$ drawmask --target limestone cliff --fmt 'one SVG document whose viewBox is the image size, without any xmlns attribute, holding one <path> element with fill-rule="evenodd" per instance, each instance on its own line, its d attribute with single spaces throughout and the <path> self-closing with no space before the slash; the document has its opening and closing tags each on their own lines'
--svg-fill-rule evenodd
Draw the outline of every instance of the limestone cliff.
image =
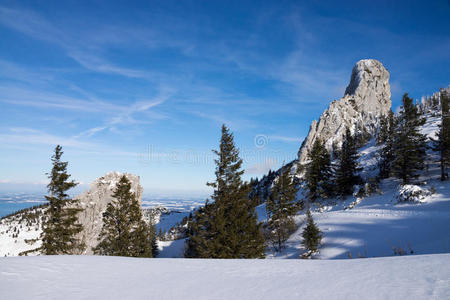
<svg viewBox="0 0 450 300">
<path fill-rule="evenodd" d="M 139 180 L 139 176 L 127 173 L 123 174 L 116 172 L 110 172 L 92 182 L 90 186 L 89 190 L 75 197 L 80 201 L 81 208 L 84 210 L 78 214 L 79 221 L 83 226 L 83 230 L 80 234 L 80 238 L 87 245 L 85 252 L 82 254 L 92 254 L 92 247 L 95 247 L 98 243 L 97 239 L 103 225 L 102 216 L 108 204 L 113 200 L 112 196 L 115 190 L 117 184 L 122 176 L 125 175 L 131 183 L 132 192 L 136 194 L 140 204 L 142 203 L 142 199 L 143 189 Z"/>
<path fill-rule="evenodd" d="M 315 119 L 311 124 L 309 133 L 307 137 L 304 141 L 298 153 L 298 161 L 303 164 L 307 159 L 308 153 L 314 142 L 319 139 L 326 143 L 327 150 L 331 150 L 333 143 L 340 147 L 346 127 L 349 127 L 353 134 L 362 131 L 369 133 L 374 133 L 377 127 L 379 117 L 388 113 L 391 107 L 391 97 L 389 81 L 389 73 L 383 65 L 379 61 L 372 59 L 367 59 L 357 62 L 352 71 L 350 82 L 345 91 L 344 97 L 339 100 L 333 101 L 320 117 L 318 123 Z"/>
</svg>

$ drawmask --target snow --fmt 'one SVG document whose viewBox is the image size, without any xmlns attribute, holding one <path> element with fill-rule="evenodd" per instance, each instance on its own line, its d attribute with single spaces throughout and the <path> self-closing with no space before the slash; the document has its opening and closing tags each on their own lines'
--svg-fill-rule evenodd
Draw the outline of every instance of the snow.
<svg viewBox="0 0 450 300">
<path fill-rule="evenodd" d="M 363 198 L 348 197 L 345 201 L 337 199 L 331 199 L 326 203 L 313 205 L 313 217 L 317 224 L 324 234 L 324 239 L 317 258 L 324 259 L 346 259 L 350 256 L 354 258 L 359 256 L 370 257 L 391 256 L 395 255 L 394 250 L 403 249 L 408 254 L 422 254 L 445 253 L 450 252 L 450 202 L 450 181 L 442 182 L 436 179 L 428 181 L 426 185 L 420 188 L 429 190 L 433 187 L 436 192 L 423 198 L 421 203 L 397 203 L 396 195 L 399 182 L 393 179 L 382 181 L 381 188 L 384 194 L 376 194 Z M 299 227 L 297 231 L 288 239 L 286 249 L 281 252 L 274 253 L 268 248 L 267 258 L 297 258 L 304 252 L 301 235 L 305 218 L 303 212 L 294 218 Z"/>
<path fill-rule="evenodd" d="M 153 259 L 91 256 L 53 256 L 0 258 L 0 289 L 3 299 L 103 299 L 450 299 L 450 254 L 416 256 L 325 261 L 317 260 L 247 260 Z"/>
<path fill-rule="evenodd" d="M 431 116 L 430 114 L 426 114 L 427 124 L 421 128 L 421 133 L 427 136 L 427 138 L 431 138 L 435 139 L 437 138 L 437 134 L 439 130 L 439 125 L 441 124 L 441 120 L 440 117 Z"/>
<path fill-rule="evenodd" d="M 404 202 L 425 202 L 429 195 L 431 195 L 431 191 L 428 190 L 416 185 L 406 184 L 407 185 L 403 185 L 399 186 L 398 191 L 395 197 L 399 203 Z"/>
<path fill-rule="evenodd" d="M 0 220 L 0 256 L 17 256 L 22 252 L 32 250 L 41 246 L 41 242 L 39 238 L 42 231 L 41 222 L 36 220 L 32 221 L 28 221 L 21 218 L 21 217 L 17 215 L 8 218 Z M 43 211 L 40 208 L 36 211 Z M 36 242 L 31 241 L 36 239 Z"/>
<path fill-rule="evenodd" d="M 31 240 L 39 238 L 42 231 L 41 228 L 31 227 L 31 226 L 25 230 L 20 231 L 17 238 L 12 237 L 11 228 L 17 228 L 21 225 L 17 222 L 13 222 L 7 225 L 3 223 L 0 223 L 0 256 L 18 256 L 21 252 L 35 249 L 40 247 L 42 241 L 38 240 L 32 244 L 26 243 L 26 240 Z M 7 229 L 10 232 L 6 233 Z"/>
<path fill-rule="evenodd" d="M 185 244 L 186 239 L 177 239 L 179 240 L 167 241 L 158 241 L 158 245 L 159 253 L 157 257 L 160 258 L 183 258 L 184 256 Z"/>
</svg>

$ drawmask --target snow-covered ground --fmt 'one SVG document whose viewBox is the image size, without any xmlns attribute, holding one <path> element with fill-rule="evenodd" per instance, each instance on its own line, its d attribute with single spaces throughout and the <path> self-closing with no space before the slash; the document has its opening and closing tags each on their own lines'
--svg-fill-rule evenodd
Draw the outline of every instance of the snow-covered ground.
<svg viewBox="0 0 450 300">
<path fill-rule="evenodd" d="M 425 198 L 425 203 L 411 203 L 397 204 L 395 197 L 396 190 L 398 183 L 392 180 L 383 183 L 382 189 L 383 193 L 364 198 L 352 208 L 346 209 L 356 198 L 352 198 L 333 206 L 325 206 L 315 211 L 313 216 L 319 228 L 323 231 L 324 237 L 318 258 L 324 259 L 390 256 L 396 255 L 394 251 L 404 250 L 406 255 L 415 254 L 450 253 L 450 182 L 443 183 L 437 180 L 428 183 L 428 187 L 432 186 L 436 189 L 436 193 Z M 303 229 L 304 215 L 297 215 L 296 220 L 300 227 L 288 240 L 286 250 L 280 253 L 269 253 L 269 257 L 284 258 L 298 258 L 303 252 L 301 233 Z"/>
<path fill-rule="evenodd" d="M 450 254 L 395 257 L 345 260 L 239 260 L 153 259 L 90 256 L 53 256 L 0 258 L 0 295 L 2 299 L 190 299 L 393 299 L 450 299 Z"/>
</svg>

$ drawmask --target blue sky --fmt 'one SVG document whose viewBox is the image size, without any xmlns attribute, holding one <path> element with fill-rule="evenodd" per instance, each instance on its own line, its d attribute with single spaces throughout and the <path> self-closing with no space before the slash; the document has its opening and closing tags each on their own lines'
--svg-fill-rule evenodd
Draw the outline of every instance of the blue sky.
<svg viewBox="0 0 450 300">
<path fill-rule="evenodd" d="M 42 189 L 50 164 L 50 157 L 56 144 L 62 144 L 69 166 L 69 171 L 77 181 L 85 184 L 111 170 L 140 174 L 146 194 L 191 196 L 209 193 L 205 183 L 215 177 L 212 150 L 218 147 L 222 122 L 230 127 L 241 150 L 248 178 L 261 175 L 295 158 L 302 140 L 307 134 L 310 122 L 321 114 L 331 100 L 342 97 L 354 64 L 360 59 L 373 58 L 380 60 L 390 72 L 393 106 L 398 107 L 404 91 L 417 99 L 450 84 L 450 9 L 448 0 L 437 1 L 167 1 L 0 1 L 0 190 Z M 263 147 L 255 145 L 255 140 L 264 143 Z"/>
</svg>

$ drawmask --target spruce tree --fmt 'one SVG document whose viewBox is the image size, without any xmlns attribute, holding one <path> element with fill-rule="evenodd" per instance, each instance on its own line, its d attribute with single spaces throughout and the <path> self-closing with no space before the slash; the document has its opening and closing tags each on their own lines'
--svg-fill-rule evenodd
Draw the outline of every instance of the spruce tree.
<svg viewBox="0 0 450 300">
<path fill-rule="evenodd" d="M 144 257 L 152 257 L 155 252 L 155 232 L 143 219 L 142 212 L 137 198 L 135 194 L 131 192 L 131 183 L 124 174 L 117 183 L 112 202 L 108 203 L 106 211 L 103 214 L 103 226 L 100 234 L 98 238 L 99 244 L 93 249 L 95 254 L 117 256 Z"/>
<path fill-rule="evenodd" d="M 307 251 L 302 257 L 306 258 L 317 252 L 322 240 L 323 234 L 315 223 L 308 207 L 306 215 L 306 226 L 302 233 L 303 240 L 303 244 Z"/>
<path fill-rule="evenodd" d="M 204 206 L 196 210 L 188 224 L 187 233 L 188 237 L 186 241 L 185 253 L 185 257 L 190 258 L 209 258 L 213 257 L 212 249 L 209 244 L 213 237 L 211 224 L 209 220 L 213 214 L 212 210 L 213 204 L 210 204 L 208 200 L 207 200 Z"/>
<path fill-rule="evenodd" d="M 338 166 L 336 172 L 336 190 L 338 194 L 343 197 L 347 195 L 351 195 L 353 192 L 353 186 L 360 183 L 361 179 L 357 173 L 360 169 L 357 160 L 359 156 L 357 150 L 356 142 L 349 129 L 347 127 L 339 157 Z"/>
<path fill-rule="evenodd" d="M 325 197 L 331 194 L 332 187 L 330 183 L 330 180 L 332 176 L 331 161 L 330 155 L 324 145 L 320 140 L 316 140 L 313 145 L 308 155 L 310 161 L 307 166 L 305 176 L 306 184 L 308 191 L 308 197 L 311 201 L 315 201 L 319 197 Z"/>
<path fill-rule="evenodd" d="M 392 163 L 394 159 L 394 148 L 393 150 L 394 145 L 395 123 L 395 118 L 393 113 L 390 109 L 388 116 L 385 117 L 385 121 L 381 130 L 379 131 L 383 133 L 379 137 L 378 142 L 384 144 L 380 152 L 380 157 L 378 165 L 379 169 L 379 178 L 387 178 L 391 176 Z"/>
<path fill-rule="evenodd" d="M 425 119 L 419 114 L 417 108 L 414 104 L 412 98 L 408 97 L 408 94 L 404 94 L 403 99 L 403 104 L 398 118 L 393 147 L 394 147 L 394 157 L 392 169 L 395 176 L 398 178 L 402 179 L 403 184 L 410 183 L 411 179 L 416 178 L 420 175 L 416 172 L 423 169 L 426 152 L 426 136 L 420 133 L 419 127 L 425 123 Z"/>
<path fill-rule="evenodd" d="M 376 140 L 377 144 L 383 144 L 387 140 L 389 127 L 388 116 L 382 115 L 380 118 L 379 125 L 377 133 Z"/>
<path fill-rule="evenodd" d="M 47 186 L 49 195 L 45 197 L 49 204 L 46 212 L 46 217 L 43 226 L 43 231 L 41 235 L 42 243 L 40 249 L 41 253 L 48 255 L 71 254 L 77 254 L 83 252 L 85 245 L 76 237 L 83 229 L 81 224 L 77 223 L 78 219 L 77 215 L 81 210 L 78 206 L 78 200 L 70 198 L 67 192 L 78 184 L 74 180 L 69 180 L 70 176 L 67 172 L 67 168 L 68 162 L 61 161 L 61 157 L 63 153 L 61 145 L 57 145 L 52 160 L 53 167 L 51 171 L 48 175 L 50 182 Z"/>
<path fill-rule="evenodd" d="M 438 139 L 436 140 L 433 139 L 433 150 L 439 151 L 440 157 L 441 180 L 443 181 L 448 178 L 448 173 L 446 169 L 450 164 L 450 122 L 449 99 L 449 93 L 442 89 L 441 94 L 441 123 L 439 126 Z"/>
<path fill-rule="evenodd" d="M 275 250 L 279 251 L 283 249 L 287 240 L 291 234 L 295 231 L 296 227 L 293 217 L 301 207 L 301 203 L 297 202 L 296 198 L 298 190 L 295 183 L 290 176 L 290 167 L 282 167 L 280 175 L 275 181 L 270 195 L 266 202 L 266 208 L 269 219 L 267 228 L 268 230 L 268 238 Z"/>
<path fill-rule="evenodd" d="M 243 162 L 239 157 L 239 150 L 235 147 L 233 135 L 225 125 L 223 125 L 219 151 L 212 150 L 218 156 L 215 160 L 216 168 L 215 172 L 216 180 L 208 185 L 214 188 L 211 203 L 207 202 L 204 208 L 197 211 L 190 224 L 186 256 L 191 257 L 216 258 L 262 258 L 264 254 L 264 238 L 262 234 L 261 225 L 257 221 L 256 212 L 249 198 L 249 185 L 243 183 L 241 177 L 244 172 L 241 168 Z"/>
</svg>

